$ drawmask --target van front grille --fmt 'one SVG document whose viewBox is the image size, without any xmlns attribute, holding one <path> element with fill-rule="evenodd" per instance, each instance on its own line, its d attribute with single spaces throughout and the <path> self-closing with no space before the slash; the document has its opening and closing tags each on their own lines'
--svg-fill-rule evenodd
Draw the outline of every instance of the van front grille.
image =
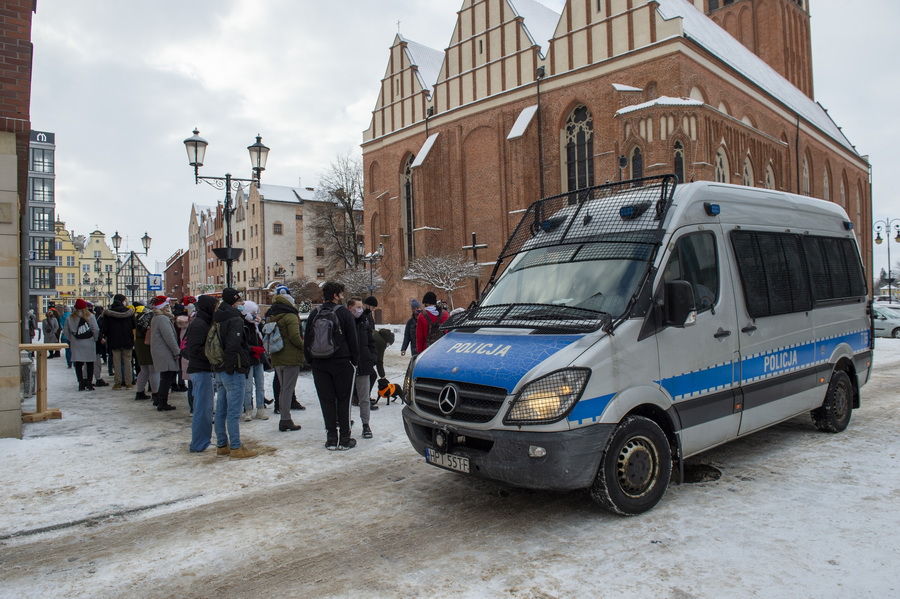
<svg viewBox="0 0 900 599">
<path fill-rule="evenodd" d="M 438 379 L 417 378 L 414 382 L 415 395 L 414 399 L 415 403 L 422 411 L 447 420 L 476 423 L 487 423 L 496 416 L 508 394 L 507 390 L 502 388 L 476 384 L 442 380 Z M 438 406 L 440 393 L 447 385 L 452 383 L 458 389 L 458 400 L 456 408 L 451 414 L 445 415 Z"/>
</svg>

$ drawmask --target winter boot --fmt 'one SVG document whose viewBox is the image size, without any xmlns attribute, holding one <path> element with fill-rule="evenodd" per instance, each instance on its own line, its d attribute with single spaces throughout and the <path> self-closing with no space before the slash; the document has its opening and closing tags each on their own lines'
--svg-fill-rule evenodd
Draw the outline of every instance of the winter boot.
<svg viewBox="0 0 900 599">
<path fill-rule="evenodd" d="M 159 398 L 158 393 L 151 393 L 152 405 L 154 406 L 158 406 L 159 404 Z"/>
<path fill-rule="evenodd" d="M 289 418 L 288 420 L 279 420 L 279 431 L 285 432 L 286 431 L 295 431 L 301 429 L 301 425 L 293 423 Z"/>
<path fill-rule="evenodd" d="M 253 458 L 258 456 L 258 452 L 254 450 L 248 449 L 244 446 L 242 444 L 239 448 L 230 450 L 230 459 L 242 459 Z"/>
<path fill-rule="evenodd" d="M 373 435 L 371 430 L 369 424 L 363 424 L 362 427 L 362 437 L 365 439 L 369 439 L 373 438 Z"/>
<path fill-rule="evenodd" d="M 245 422 L 249 422 L 253 420 L 251 412 L 248 410 L 244 410 L 242 414 L 242 421 Z"/>
<path fill-rule="evenodd" d="M 301 410 L 301 411 L 306 409 L 306 407 L 299 403 L 296 399 L 297 398 L 293 398 L 291 404 L 290 409 L 293 410 Z"/>
<path fill-rule="evenodd" d="M 216 451 L 216 457 L 230 457 L 230 449 L 227 444 L 222 446 L 217 446 Z"/>
<path fill-rule="evenodd" d="M 98 387 L 103 387 L 108 386 L 110 385 L 101 378 L 95 381 L 94 385 Z"/>
<path fill-rule="evenodd" d="M 258 408 L 254 417 L 259 420 L 268 420 L 269 418 L 264 408 Z"/>
<path fill-rule="evenodd" d="M 146 400 L 151 398 L 142 391 L 138 391 L 135 396 L 135 400 Z"/>
</svg>

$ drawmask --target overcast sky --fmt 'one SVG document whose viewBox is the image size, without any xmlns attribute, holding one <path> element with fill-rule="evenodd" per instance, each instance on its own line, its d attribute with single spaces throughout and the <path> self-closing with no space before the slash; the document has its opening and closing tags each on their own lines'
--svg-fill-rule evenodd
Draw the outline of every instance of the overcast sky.
<svg viewBox="0 0 900 599">
<path fill-rule="evenodd" d="M 259 133 L 271 149 L 263 183 L 309 187 L 338 154 L 359 151 L 363 131 L 368 128 L 393 38 L 399 28 L 405 37 L 438 49 L 447 47 L 462 0 L 176 0 L 39 0 L 33 28 L 34 62 L 31 117 L 33 129 L 57 133 L 57 216 L 80 235 L 98 228 L 109 236 L 116 230 L 138 251 L 145 230 L 153 238 L 150 259 L 161 261 L 187 244 L 191 203 L 212 205 L 224 195 L 205 184 L 195 186 L 182 141 L 197 127 L 210 144 L 201 175 L 250 177 L 248 147 Z M 897 101 L 900 91 L 898 27 L 900 23 L 900 1 L 872 0 L 849 6 L 845 0 L 811 0 L 813 55 L 816 97 L 861 153 L 870 157 L 874 173 L 874 218 L 900 218 L 900 196 L 891 175 L 900 158 Z M 888 264 L 884 244 L 875 253 L 875 271 Z M 565 0 L 544 0 L 544 4 L 560 12 Z M 900 244 L 893 244 L 892 261 L 900 261 Z"/>
</svg>

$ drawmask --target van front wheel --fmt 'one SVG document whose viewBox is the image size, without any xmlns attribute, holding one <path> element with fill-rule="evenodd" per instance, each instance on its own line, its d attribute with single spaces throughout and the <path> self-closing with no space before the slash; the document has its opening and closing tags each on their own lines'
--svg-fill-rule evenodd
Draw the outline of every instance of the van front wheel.
<svg viewBox="0 0 900 599">
<path fill-rule="evenodd" d="M 816 427 L 820 430 L 834 433 L 841 432 L 847 428 L 851 417 L 853 402 L 853 388 L 849 377 L 846 372 L 839 370 L 832 375 L 822 406 L 811 412 L 812 419 Z"/>
<path fill-rule="evenodd" d="M 670 446 L 662 429 L 650 419 L 639 416 L 628 416 L 614 431 L 604 452 L 599 469 L 590 489 L 592 499 L 609 511 L 624 515 L 636 515 L 650 510 L 660 501 L 666 490 L 671 474 L 672 463 Z"/>
</svg>

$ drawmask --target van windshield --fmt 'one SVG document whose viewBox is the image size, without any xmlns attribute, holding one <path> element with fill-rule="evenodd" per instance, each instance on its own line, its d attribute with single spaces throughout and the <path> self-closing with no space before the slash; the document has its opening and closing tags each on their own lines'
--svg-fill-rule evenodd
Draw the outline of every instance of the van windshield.
<svg viewBox="0 0 900 599">
<path fill-rule="evenodd" d="M 516 256 L 482 301 L 481 306 L 521 304 L 533 304 L 536 312 L 543 306 L 577 308 L 604 313 L 615 319 L 623 315 L 646 269 L 651 249 L 648 245 L 618 242 L 594 242 L 561 245 L 525 251 Z"/>
</svg>

